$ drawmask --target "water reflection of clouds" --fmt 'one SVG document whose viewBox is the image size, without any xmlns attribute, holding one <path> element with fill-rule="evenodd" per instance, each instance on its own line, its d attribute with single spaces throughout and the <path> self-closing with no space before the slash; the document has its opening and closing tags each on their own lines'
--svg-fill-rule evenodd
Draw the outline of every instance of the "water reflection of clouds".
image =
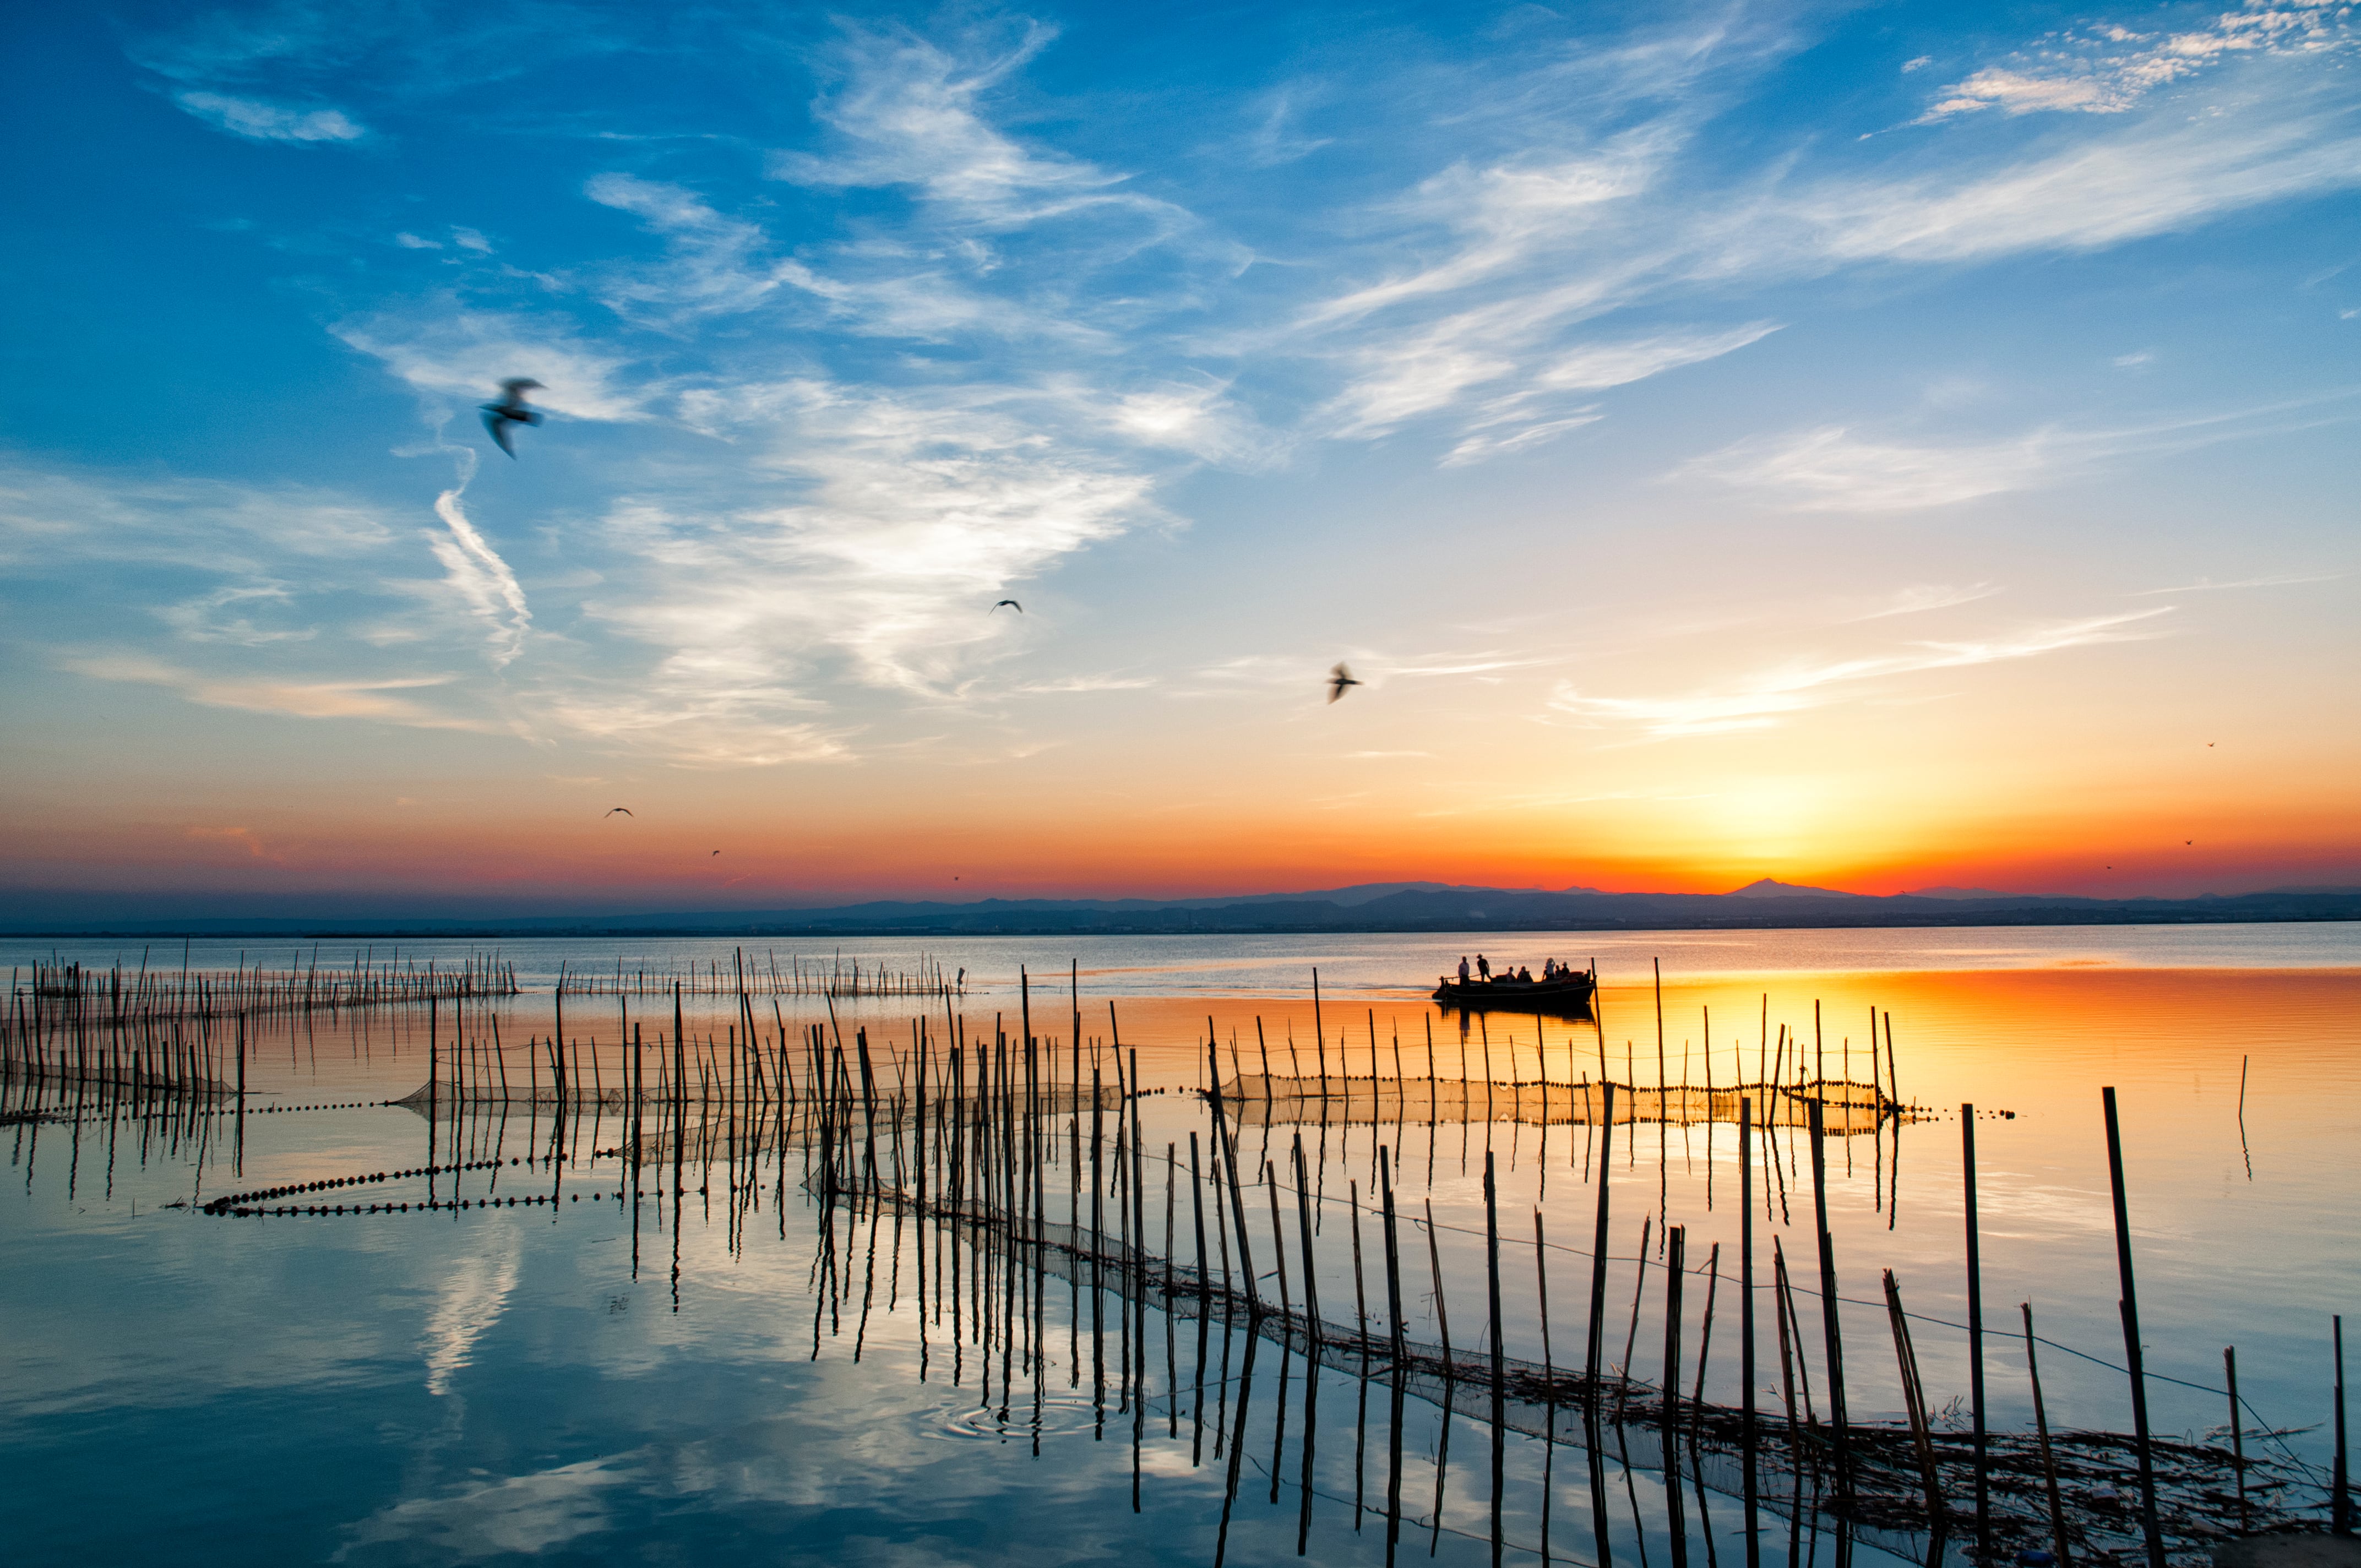
<svg viewBox="0 0 2361 1568">
<path fill-rule="evenodd" d="M 422 1332 L 422 1346 L 427 1373 L 426 1388 L 431 1395 L 447 1395 L 454 1374 L 468 1364 L 475 1345 L 499 1319 L 518 1280 L 520 1242 L 514 1226 L 478 1227 L 478 1251 L 459 1258 L 445 1279 Z"/>
<path fill-rule="evenodd" d="M 331 1559 L 342 1563 L 372 1547 L 411 1545 L 426 1548 L 442 1562 L 473 1561 L 497 1553 L 537 1553 L 607 1529 L 610 1511 L 603 1490 L 635 1479 L 637 1472 L 613 1460 L 592 1460 L 482 1485 L 449 1496 L 410 1498 L 392 1504 L 353 1526 L 348 1541 Z"/>
</svg>

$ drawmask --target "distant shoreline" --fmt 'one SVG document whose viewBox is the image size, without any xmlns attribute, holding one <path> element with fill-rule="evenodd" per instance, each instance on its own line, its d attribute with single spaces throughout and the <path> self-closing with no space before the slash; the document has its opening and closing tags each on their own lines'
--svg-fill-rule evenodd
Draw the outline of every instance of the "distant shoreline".
<svg viewBox="0 0 2361 1568">
<path fill-rule="evenodd" d="M 2361 906 L 2338 912 L 2278 913 L 2169 909 L 2144 911 L 2037 908 L 2019 911 L 1886 912 L 1856 920 L 1799 911 L 1792 917 L 1657 919 L 1554 919 L 1543 916 L 1411 923 L 1363 920 L 1292 921 L 1087 919 L 924 920 L 714 923 L 504 921 L 315 922 L 295 919 L 0 928 L 0 938 L 14 939 L 306 939 L 382 940 L 789 938 L 802 938 L 1123 937 L 1158 936 L 1465 935 L 1530 932 L 1597 932 L 1932 929 L 2326 924 L 2361 922 Z"/>
</svg>

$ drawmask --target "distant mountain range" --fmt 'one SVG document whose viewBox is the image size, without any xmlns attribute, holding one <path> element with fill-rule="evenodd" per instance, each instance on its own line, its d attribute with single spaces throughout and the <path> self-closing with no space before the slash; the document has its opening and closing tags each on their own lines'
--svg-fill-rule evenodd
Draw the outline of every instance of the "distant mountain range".
<svg viewBox="0 0 2361 1568">
<path fill-rule="evenodd" d="M 1184 933 L 1208 934 L 2182 924 L 2361 919 L 2361 888 L 2299 888 L 2177 899 L 2105 899 L 1940 887 L 1891 895 L 1864 895 L 1764 879 L 1727 894 L 1610 893 L 1589 888 L 1505 889 L 1418 882 L 1369 883 L 1314 892 L 1185 899 L 987 899 L 968 903 L 882 901 L 815 908 L 478 917 L 356 916 L 329 914 L 159 918 L 0 913 L 0 930 L 19 935 L 601 936 L 950 936 Z"/>
</svg>

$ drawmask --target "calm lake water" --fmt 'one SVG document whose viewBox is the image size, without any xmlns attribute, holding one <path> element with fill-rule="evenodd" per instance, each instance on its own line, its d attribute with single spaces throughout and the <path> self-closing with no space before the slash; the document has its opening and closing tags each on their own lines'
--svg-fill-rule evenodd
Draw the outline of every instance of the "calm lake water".
<svg viewBox="0 0 2361 1568">
<path fill-rule="evenodd" d="M 949 1562 L 1387 1560 L 1390 1491 L 1400 1554 L 1478 1562 L 1492 1556 L 1491 1440 L 1485 1422 L 1411 1397 L 1394 1427 L 1389 1389 L 1223 1322 L 1126 1311 L 1071 1281 L 988 1280 L 1033 1302 L 1021 1320 L 976 1293 L 978 1254 L 889 1212 L 828 1212 L 778 1143 L 686 1161 L 683 1201 L 626 1201 L 614 1113 L 555 1125 L 546 1104 L 392 1106 L 426 1081 L 427 1010 L 404 1006 L 253 1024 L 245 1113 L 82 1115 L 12 1124 L 0 1292 L 11 1354 L 0 1371 L 0 1518 L 15 1560 L 690 1562 L 722 1557 Z M 2326 1464 L 2331 1314 L 2361 1310 L 2361 926 L 2145 928 L 1536 935 L 1489 938 L 1493 959 L 1598 961 L 1604 986 L 1596 1022 L 1442 1014 L 1422 994 L 1471 939 L 1422 937 L 979 938 L 922 945 L 967 991 L 949 1004 L 971 1043 L 1029 1018 L 1061 1075 L 1074 1037 L 1111 1080 L 1116 1038 L 1140 1063 L 1143 1215 L 1161 1252 L 1167 1146 L 1180 1167 L 1176 1252 L 1189 1254 L 1188 1139 L 1211 1145 L 1205 1042 L 1221 1069 L 1422 1079 L 1701 1085 L 1807 1074 L 1867 1081 L 1872 1009 L 1912 1122 L 1827 1144 L 1828 1201 L 1853 1419 L 1900 1418 L 1902 1399 L 1879 1276 L 1894 1273 L 1934 1407 L 1967 1391 L 1960 1104 L 1975 1103 L 1992 1423 L 2013 1431 L 2032 1420 L 2017 1303 L 2033 1304 L 2052 1425 L 2128 1430 L 2101 1086 L 2117 1089 L 2154 1424 L 2202 1442 L 2228 1420 L 2221 1352 L 2235 1344 L 2250 1447 Z M 1300 1135 L 1314 1194 L 1314 1277 L 1329 1321 L 1353 1319 L 1352 1200 L 1367 1201 L 1382 1146 L 1405 1214 L 1431 1212 L 1452 1338 L 1486 1340 L 1483 1163 L 1493 1153 L 1504 1229 L 1501 1348 L 1543 1359 L 1532 1213 L 1542 1214 L 1556 1363 L 1579 1359 L 1599 1176 L 1595 1128 L 1512 1121 L 1373 1122 L 1360 1117 L 1239 1128 L 1241 1168 L 1287 1169 Z M 1663 1227 L 1683 1226 L 1690 1269 L 1722 1249 L 1706 1399 L 1736 1405 L 1737 1128 L 1713 1123 L 1615 1129 L 1608 1358 L 1653 1377 L 1662 1359 Z M 541 1077 L 556 974 L 735 967 L 730 942 L 503 942 L 527 994 L 434 1014 L 472 1073 Z M 1510 1556 L 1601 1563 L 1585 1451 L 1518 1434 L 1503 1444 L 1501 1535 Z M 1676 1508 L 1653 1473 L 1609 1467 L 1607 1555 L 1744 1559 L 1737 1504 L 1708 1486 Z M 201 1213 L 211 1198 L 458 1161 L 432 1196 L 503 1206 L 250 1219 Z M 1808 1140 L 1785 1130 L 1756 1144 L 1754 1209 L 1760 1280 L 1773 1240 L 1816 1282 Z M 605 1088 L 620 1079 L 628 1025 L 670 1033 L 670 997 L 568 996 L 564 1030 Z M 939 999 L 840 1000 L 837 1026 L 906 1060 L 917 1014 L 940 1045 Z M 750 952 L 751 961 L 915 969 L 922 944 L 871 941 Z M 178 968 L 181 948 L 20 943 L 5 959 Z M 1424 1229 L 1404 1229 L 1407 1332 L 1439 1337 Z M 763 1037 L 829 1017 L 818 997 L 755 998 Z M 277 1201 L 418 1204 L 423 1176 Z M 1837 1542 L 1766 1518 L 1763 1552 L 1835 1562 Z M 735 995 L 686 998 L 690 1033 L 724 1038 L 741 1019 Z M 401 943 L 401 959 L 449 966 L 469 944 Z M 1691 1275 L 1683 1325 L 1694 1356 L 1708 1277 Z M 185 961 L 227 968 L 240 946 L 197 942 Z M 1766 1304 L 1762 1402 L 1780 1401 Z M 246 945 L 244 960 L 286 967 L 299 953 Z M 968 1307 L 954 1321 L 943 1272 L 957 1266 Z M 323 970 L 354 961 L 350 944 L 318 949 Z M 1015 1322 L 1015 1363 L 992 1345 Z"/>
</svg>

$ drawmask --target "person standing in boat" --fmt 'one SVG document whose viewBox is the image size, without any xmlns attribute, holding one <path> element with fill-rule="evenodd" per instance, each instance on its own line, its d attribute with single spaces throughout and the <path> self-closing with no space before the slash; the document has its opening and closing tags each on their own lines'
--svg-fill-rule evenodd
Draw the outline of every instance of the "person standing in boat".
<svg viewBox="0 0 2361 1568">
<path fill-rule="evenodd" d="M 1457 971 L 1458 982 L 1463 988 L 1470 983 L 1470 967 L 1468 958 L 1463 954 L 1458 962 Z"/>
<path fill-rule="evenodd" d="M 1476 964 L 1480 978 L 1488 983 L 1491 978 L 1491 970 L 1487 957 L 1479 952 L 1476 958 Z"/>
</svg>

